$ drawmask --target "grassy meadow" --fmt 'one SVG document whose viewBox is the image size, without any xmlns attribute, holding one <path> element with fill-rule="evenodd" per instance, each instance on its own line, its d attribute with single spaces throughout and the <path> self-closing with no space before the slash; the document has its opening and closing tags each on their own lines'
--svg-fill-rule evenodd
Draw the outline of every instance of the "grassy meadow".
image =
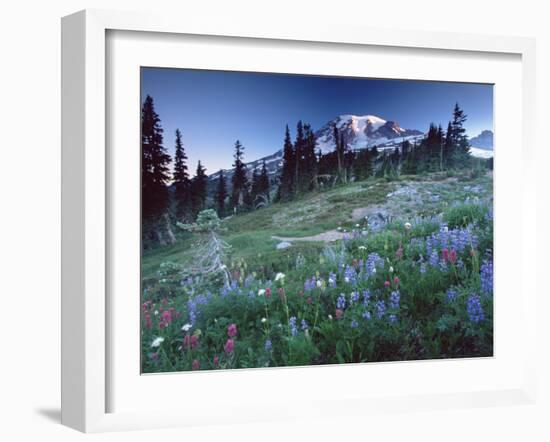
<svg viewBox="0 0 550 442">
<path fill-rule="evenodd" d="M 180 229 L 175 244 L 143 250 L 142 258 L 142 369 L 145 373 L 175 371 L 287 366 L 493 356 L 492 229 L 492 171 L 462 171 L 400 176 L 394 179 L 371 178 L 305 194 L 292 202 L 275 203 L 261 209 L 223 218 L 212 232 Z M 200 258 L 201 245 L 213 240 L 213 236 L 226 246 L 221 256 L 224 277 L 190 277 L 184 272 Z"/>
</svg>

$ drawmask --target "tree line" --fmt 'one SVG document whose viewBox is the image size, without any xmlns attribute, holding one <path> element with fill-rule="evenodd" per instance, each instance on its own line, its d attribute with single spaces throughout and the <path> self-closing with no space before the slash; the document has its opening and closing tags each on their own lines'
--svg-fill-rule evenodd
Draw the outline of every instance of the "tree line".
<svg viewBox="0 0 550 442">
<path fill-rule="evenodd" d="M 204 166 L 199 159 L 193 178 L 190 174 L 181 131 L 176 128 L 174 144 L 174 158 L 170 156 L 164 144 L 164 136 L 160 118 L 155 110 L 153 98 L 147 95 L 142 106 L 141 114 L 142 180 L 142 237 L 145 248 L 153 243 L 165 244 L 174 242 L 175 238 L 171 228 L 175 221 L 186 222 L 193 222 L 199 213 L 210 205 L 208 198 L 209 180 Z M 244 147 L 238 139 L 234 146 L 233 172 L 229 186 L 223 170 L 219 170 L 215 190 L 211 204 L 216 210 L 219 217 L 263 207 L 270 203 L 270 178 L 264 161 L 259 171 L 255 167 L 250 180 L 244 158 Z M 173 160 L 173 170 L 170 174 L 170 165 Z"/>
<path fill-rule="evenodd" d="M 283 145 L 283 163 L 277 195 L 277 201 L 289 201 L 308 191 L 314 190 L 320 187 L 337 183 L 345 184 L 351 181 L 364 180 L 370 177 L 395 177 L 401 174 L 415 174 L 435 172 L 466 168 L 471 166 L 470 146 L 464 125 L 468 117 L 457 103 L 454 109 L 446 131 L 432 123 L 426 135 L 420 140 L 416 140 L 412 143 L 405 139 L 398 148 L 381 150 L 376 146 L 351 149 L 343 131 L 339 130 L 335 124 L 332 128 L 332 136 L 335 146 L 334 150 L 324 154 L 320 151 L 315 153 L 316 139 L 310 126 L 299 121 L 296 130 L 296 140 L 292 142 L 287 125 Z"/>
<path fill-rule="evenodd" d="M 327 154 L 316 150 L 316 137 L 310 124 L 298 120 L 293 141 L 287 124 L 283 140 L 282 166 L 278 176 L 270 178 L 264 159 L 261 169 L 256 167 L 250 173 L 244 160 L 245 148 L 239 140 L 235 142 L 231 177 L 230 182 L 223 170 L 219 170 L 217 179 L 209 182 L 204 165 L 198 160 L 194 176 L 190 176 L 181 130 L 176 129 L 174 141 L 174 159 L 169 155 L 165 146 L 161 121 L 154 108 L 153 98 L 148 95 L 143 103 L 141 115 L 142 171 L 142 228 L 144 245 L 155 243 L 166 244 L 176 240 L 170 228 L 176 221 L 193 222 L 198 213 L 207 208 L 214 208 L 220 217 L 258 209 L 266 206 L 273 202 L 286 202 L 318 189 L 373 177 L 395 177 L 401 174 L 419 174 L 471 167 L 470 147 L 464 124 L 468 117 L 457 103 L 445 132 L 440 125 L 430 124 L 428 132 L 422 139 L 411 142 L 404 140 L 399 147 L 390 150 L 366 146 L 360 149 L 351 149 L 343 133 L 334 125 L 331 132 L 336 148 Z M 173 160 L 172 174 L 169 167 Z"/>
</svg>

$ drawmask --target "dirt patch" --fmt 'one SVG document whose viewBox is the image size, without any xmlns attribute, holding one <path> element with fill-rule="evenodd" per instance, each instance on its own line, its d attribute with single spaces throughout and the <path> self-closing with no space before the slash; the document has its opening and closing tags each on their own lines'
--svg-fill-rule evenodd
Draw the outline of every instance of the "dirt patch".
<svg viewBox="0 0 550 442">
<path fill-rule="evenodd" d="M 280 241 L 284 241 L 291 242 L 295 241 L 318 242 L 331 242 L 343 239 L 346 234 L 340 231 L 336 230 L 330 230 L 325 232 L 315 235 L 303 237 L 292 237 L 272 236 L 272 240 L 273 239 Z"/>
</svg>

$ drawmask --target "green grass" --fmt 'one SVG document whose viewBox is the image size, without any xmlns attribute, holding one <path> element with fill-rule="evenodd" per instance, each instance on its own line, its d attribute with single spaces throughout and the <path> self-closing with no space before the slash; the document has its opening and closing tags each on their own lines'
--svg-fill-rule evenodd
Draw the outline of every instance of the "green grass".
<svg viewBox="0 0 550 442">
<path fill-rule="evenodd" d="M 372 179 L 340 186 L 324 191 L 309 193 L 294 201 L 274 204 L 266 208 L 230 217 L 224 221 L 225 232 L 221 235 L 232 247 L 231 259 L 245 259 L 253 268 L 283 268 L 295 260 L 298 253 L 310 256 L 318 255 L 324 244 L 308 242 L 293 242 L 292 247 L 284 250 L 276 250 L 277 241 L 272 236 L 291 237 L 302 237 L 319 234 L 338 227 L 349 228 L 356 223 L 350 217 L 355 208 L 382 207 L 391 213 L 393 218 L 407 220 L 419 216 L 432 216 L 446 210 L 455 202 L 463 202 L 469 199 L 491 200 L 492 196 L 492 177 L 487 175 L 472 178 L 468 173 L 455 174 L 437 173 L 426 175 L 404 176 L 388 183 L 385 179 Z M 153 278 L 162 262 L 172 262 L 184 265 L 191 258 L 193 247 L 192 236 L 183 234 L 175 245 L 145 251 L 142 258 L 142 278 Z M 449 212 L 450 221 L 454 224 L 463 224 L 466 215 L 469 220 L 474 214 L 455 213 L 458 209 Z M 415 190 L 412 195 L 397 192 L 404 187 Z"/>
</svg>

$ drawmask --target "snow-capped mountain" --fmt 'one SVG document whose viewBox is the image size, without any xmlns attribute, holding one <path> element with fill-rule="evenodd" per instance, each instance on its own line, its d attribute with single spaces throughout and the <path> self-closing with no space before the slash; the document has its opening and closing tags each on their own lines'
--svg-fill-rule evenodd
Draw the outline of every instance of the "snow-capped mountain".
<svg viewBox="0 0 550 442">
<path fill-rule="evenodd" d="M 354 115 L 341 115 L 327 123 L 315 133 L 317 141 L 317 147 L 323 153 L 327 153 L 334 150 L 336 144 L 334 138 L 334 127 L 336 127 L 349 148 L 355 150 L 376 146 L 379 148 L 392 147 L 402 142 L 404 138 L 410 140 L 423 136 L 422 131 L 401 128 L 397 122 L 391 121 L 387 121 L 377 116 L 371 115 L 358 116 Z"/>
<path fill-rule="evenodd" d="M 470 139 L 471 146 L 481 149 L 489 150 L 493 150 L 493 139 L 494 133 L 490 130 L 483 130 L 479 135 Z"/>
<path fill-rule="evenodd" d="M 338 129 L 349 149 L 356 150 L 376 146 L 380 149 L 393 148 L 399 145 L 405 139 L 412 140 L 421 138 L 425 135 L 420 131 L 401 128 L 397 122 L 388 121 L 373 115 L 358 116 L 354 115 L 341 115 L 328 122 L 315 132 L 316 140 L 316 151 L 320 151 L 324 154 L 334 151 L 336 146 L 334 138 L 334 125 Z M 263 161 L 265 161 L 267 170 L 270 176 L 275 176 L 279 173 L 282 166 L 283 150 L 281 149 L 270 155 L 245 164 L 250 175 L 255 169 L 259 173 L 262 167 Z M 232 169 L 222 171 L 229 183 L 232 175 Z M 219 177 L 219 171 L 209 176 L 211 181 L 217 181 Z"/>
<path fill-rule="evenodd" d="M 282 148 L 280 150 L 271 155 L 267 156 L 251 162 L 246 163 L 247 170 L 250 176 L 255 169 L 260 174 L 262 167 L 264 160 L 265 162 L 267 171 L 269 175 L 273 175 L 277 174 L 282 166 L 283 152 Z M 223 172 L 226 179 L 230 178 L 232 176 L 233 170 L 231 169 L 224 169 Z M 219 171 L 218 171 L 208 176 L 212 180 L 217 180 L 219 177 Z"/>
<path fill-rule="evenodd" d="M 479 135 L 470 139 L 470 146 L 471 144 L 470 152 L 472 156 L 480 158 L 492 158 L 494 154 L 493 147 L 493 132 L 490 130 L 483 130 Z"/>
</svg>

